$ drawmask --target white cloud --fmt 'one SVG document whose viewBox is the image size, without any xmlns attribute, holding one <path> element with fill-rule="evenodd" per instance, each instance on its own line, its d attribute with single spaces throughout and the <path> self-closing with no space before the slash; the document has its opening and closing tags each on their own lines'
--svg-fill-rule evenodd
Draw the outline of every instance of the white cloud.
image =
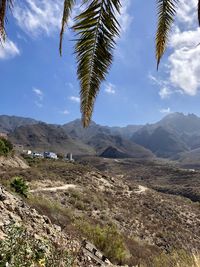
<svg viewBox="0 0 200 267">
<path fill-rule="evenodd" d="M 37 88 L 33 88 L 33 92 L 35 93 L 39 100 L 43 100 L 43 98 L 44 94 L 43 94 L 42 90 L 41 90 Z"/>
<path fill-rule="evenodd" d="M 14 16 L 17 21 L 18 25 L 26 32 L 34 36 L 43 33 L 47 33 L 45 34 L 49 35 L 56 30 L 60 28 L 60 25 L 63 5 L 63 1 L 57 0 L 26 0 L 21 3 L 17 2 L 14 11 Z"/>
<path fill-rule="evenodd" d="M 105 88 L 105 92 L 108 94 L 115 94 L 115 92 L 116 94 L 115 85 L 111 83 L 107 83 L 109 84 L 106 84 Z"/>
<path fill-rule="evenodd" d="M 69 98 L 72 102 L 79 103 L 80 103 L 80 97 L 72 96 L 69 97 Z"/>
<path fill-rule="evenodd" d="M 170 90 L 175 90 L 192 96 L 196 95 L 200 88 L 200 66 L 199 62 L 200 50 L 200 46 L 196 44 L 200 43 L 200 29 L 198 28 L 197 17 L 197 0 L 181 0 L 179 6 L 180 4 L 177 15 L 177 24 L 174 28 L 172 32 L 170 40 L 169 45 L 172 50 L 172 52 L 168 59 L 166 73 L 168 77 L 166 81 L 170 86 Z"/>
<path fill-rule="evenodd" d="M 64 114 L 62 115 L 68 115 L 70 112 L 66 109 L 60 113 Z"/>
<path fill-rule="evenodd" d="M 148 77 L 152 82 L 154 84 L 160 86 L 158 87 L 163 87 L 167 85 L 167 82 L 163 80 L 158 78 L 159 77 L 156 77 L 151 74 L 149 74 Z"/>
<path fill-rule="evenodd" d="M 16 1 L 15 6 L 14 12 L 14 16 L 18 24 L 21 28 L 25 32 L 33 37 L 37 37 L 38 35 L 45 34 L 49 36 L 56 32 L 60 30 L 61 26 L 61 22 L 63 11 L 63 6 L 64 0 L 25 0 L 23 1 Z M 68 24 L 70 28 L 73 24 L 73 20 L 72 18 L 76 16 L 83 8 L 80 3 L 75 5 L 72 12 L 72 16 L 69 19 Z"/>
<path fill-rule="evenodd" d="M 43 106 L 43 101 L 44 95 L 41 89 L 35 88 L 35 86 L 32 90 L 34 93 L 36 97 L 36 100 L 34 102 L 37 107 L 42 108 Z"/>
<path fill-rule="evenodd" d="M 63 10 L 63 0 L 26 0 L 24 1 L 18 1 L 15 3 L 14 16 L 17 21 L 18 25 L 22 28 L 22 30 L 34 37 L 44 33 L 50 35 L 56 31 L 60 30 L 61 25 L 61 21 Z M 129 13 L 131 2 L 131 0 L 123 0 L 123 4 L 121 8 L 121 15 L 117 15 L 121 26 L 121 31 L 123 34 L 127 30 L 130 25 L 133 18 Z M 80 2 L 73 7 L 72 15 L 69 19 L 69 26 L 73 26 L 73 17 L 77 15 L 80 12 L 84 10 L 85 5 L 80 5 Z"/>
<path fill-rule="evenodd" d="M 164 108 L 160 110 L 160 113 L 167 114 L 171 113 L 171 109 L 168 107 L 169 108 Z"/>
<path fill-rule="evenodd" d="M 127 31 L 130 26 L 133 19 L 133 18 L 129 13 L 131 2 L 133 0 L 129 1 L 131 0 L 123 0 L 122 6 L 121 9 L 121 14 L 118 16 L 119 22 L 121 26 L 121 30 L 122 34 Z"/>
<path fill-rule="evenodd" d="M 159 79 L 154 76 L 150 74 L 149 73 L 149 78 L 153 83 L 154 84 L 158 86 L 159 88 L 159 95 L 161 99 L 164 99 L 169 98 L 172 93 L 173 93 L 167 81 Z"/>
<path fill-rule="evenodd" d="M 195 23 L 196 23 L 196 20 L 197 16 L 194 16 L 194 11 L 197 12 L 197 0 L 189 0 L 191 1 L 185 0 L 181 0 L 179 4 L 179 7 L 177 13 L 178 18 L 179 22 L 184 23 L 184 26 L 189 27 Z"/>
<path fill-rule="evenodd" d="M 169 98 L 169 97 L 172 93 L 172 92 L 168 87 L 164 87 L 160 89 L 159 94 L 162 100 L 163 99 Z"/>
<path fill-rule="evenodd" d="M 184 92 L 185 93 L 192 96 L 196 95 L 197 92 L 200 86 L 200 69 L 199 58 L 200 52 L 200 48 L 199 46 L 194 48 L 189 48 L 185 47 L 178 49 L 169 57 L 170 71 L 170 76 L 169 78 L 173 86 L 181 88 Z"/>
<path fill-rule="evenodd" d="M 20 55 L 20 51 L 16 44 L 12 41 L 8 39 L 7 40 L 5 43 L 0 44 L 0 59 L 9 59 L 14 57 Z"/>
</svg>

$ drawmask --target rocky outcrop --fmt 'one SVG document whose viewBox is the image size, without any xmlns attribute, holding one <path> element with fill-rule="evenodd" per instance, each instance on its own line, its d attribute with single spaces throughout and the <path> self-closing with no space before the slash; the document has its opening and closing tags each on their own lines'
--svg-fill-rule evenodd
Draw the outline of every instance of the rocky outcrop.
<svg viewBox="0 0 200 267">
<path fill-rule="evenodd" d="M 81 240 L 76 240 L 66 233 L 62 231 L 60 226 L 53 224 L 50 219 L 46 216 L 39 214 L 35 209 L 31 208 L 20 198 L 12 194 L 7 191 L 0 185 L 0 240 L 1 240 L 6 238 L 6 228 L 10 225 L 14 224 L 15 225 L 22 226 L 37 238 L 41 238 L 41 237 L 54 242 L 57 242 L 60 237 L 65 243 L 65 248 L 77 253 L 75 261 L 77 267 L 94 267 L 99 266 L 99 260 L 97 260 L 97 255 L 93 255 L 87 248 Z M 100 266 L 114 267 L 106 258 L 105 265 L 103 264 Z"/>
<path fill-rule="evenodd" d="M 59 226 L 52 224 L 49 218 L 45 216 L 39 214 L 35 209 L 31 209 L 23 200 L 15 196 L 8 192 L 0 185 L 0 215 L 1 213 L 0 220 L 0 238 L 2 238 L 5 234 L 4 230 L 7 225 L 13 224 L 17 224 L 25 226 L 29 230 L 43 237 L 47 237 L 49 239 L 53 239 L 61 233 L 61 229 Z"/>
<path fill-rule="evenodd" d="M 0 160 L 0 167 L 4 167 L 19 168 L 26 169 L 30 167 L 19 157 L 15 155 L 16 156 L 10 157 L 2 157 L 1 155 Z"/>
</svg>

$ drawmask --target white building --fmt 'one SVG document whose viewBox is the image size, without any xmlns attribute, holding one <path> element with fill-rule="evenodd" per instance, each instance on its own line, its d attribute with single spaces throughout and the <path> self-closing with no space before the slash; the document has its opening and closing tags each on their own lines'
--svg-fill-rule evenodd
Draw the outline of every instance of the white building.
<svg viewBox="0 0 200 267">
<path fill-rule="evenodd" d="M 58 157 L 56 153 L 52 152 L 44 152 L 44 158 L 54 159 L 58 159 Z"/>
</svg>

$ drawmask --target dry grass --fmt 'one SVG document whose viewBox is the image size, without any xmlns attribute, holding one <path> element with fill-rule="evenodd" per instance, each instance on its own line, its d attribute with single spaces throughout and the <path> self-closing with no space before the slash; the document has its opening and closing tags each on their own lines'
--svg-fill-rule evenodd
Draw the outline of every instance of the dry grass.
<svg viewBox="0 0 200 267">
<path fill-rule="evenodd" d="M 200 222 L 199 203 L 194 203 L 186 198 L 160 193 L 151 189 L 142 194 L 136 194 L 138 186 L 133 179 L 137 178 L 140 183 L 142 176 L 148 187 L 153 187 L 148 178 L 152 176 L 152 181 L 163 186 L 165 179 L 169 182 L 171 178 L 172 187 L 175 183 L 171 176 L 180 177 L 184 173 L 175 171 L 165 166 L 157 166 L 145 163 L 143 167 L 140 163 L 133 163 L 131 168 L 129 163 L 123 165 L 122 171 L 128 170 L 128 178 L 132 175 L 132 180 L 124 178 L 120 173 L 120 166 L 117 167 L 118 175 L 113 178 L 103 174 L 90 167 L 77 164 L 66 163 L 62 161 L 53 161 L 37 160 L 31 163 L 32 167 L 26 170 L 14 170 L 8 169 L 4 172 L 0 173 L 0 180 L 5 183 L 15 175 L 21 176 L 31 184 L 41 186 L 47 182 L 52 186 L 59 184 L 73 184 L 78 185 L 76 189 L 71 189 L 66 191 L 52 192 L 40 192 L 28 199 L 29 204 L 43 214 L 47 215 L 54 222 L 69 231 L 76 231 L 74 224 L 74 219 L 82 218 L 91 225 L 99 225 L 103 228 L 107 225 L 114 224 L 123 238 L 124 245 L 128 252 L 129 256 L 125 262 L 131 266 L 140 263 L 145 267 L 194 267 L 199 266 L 199 257 L 193 258 L 185 252 L 183 255 L 187 254 L 181 263 L 176 263 L 181 260 L 172 258 L 177 254 L 171 255 L 172 251 L 182 249 L 186 252 L 193 248 L 200 252 Z M 176 183 L 178 183 L 178 178 L 176 178 Z"/>
</svg>

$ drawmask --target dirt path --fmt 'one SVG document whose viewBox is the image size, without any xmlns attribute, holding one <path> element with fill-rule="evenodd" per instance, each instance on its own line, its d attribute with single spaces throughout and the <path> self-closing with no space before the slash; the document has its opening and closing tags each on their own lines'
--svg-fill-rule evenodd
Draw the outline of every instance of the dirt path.
<svg viewBox="0 0 200 267">
<path fill-rule="evenodd" d="M 140 194 L 144 193 L 149 189 L 147 187 L 140 185 L 139 185 L 137 190 L 135 190 L 135 193 Z"/>
<path fill-rule="evenodd" d="M 34 190 L 30 190 L 31 193 L 38 192 L 46 191 L 49 192 L 53 192 L 71 189 L 72 187 L 72 189 L 76 188 L 76 185 L 72 184 L 67 184 L 62 186 L 56 187 L 51 187 L 43 188 L 39 188 Z"/>
</svg>

